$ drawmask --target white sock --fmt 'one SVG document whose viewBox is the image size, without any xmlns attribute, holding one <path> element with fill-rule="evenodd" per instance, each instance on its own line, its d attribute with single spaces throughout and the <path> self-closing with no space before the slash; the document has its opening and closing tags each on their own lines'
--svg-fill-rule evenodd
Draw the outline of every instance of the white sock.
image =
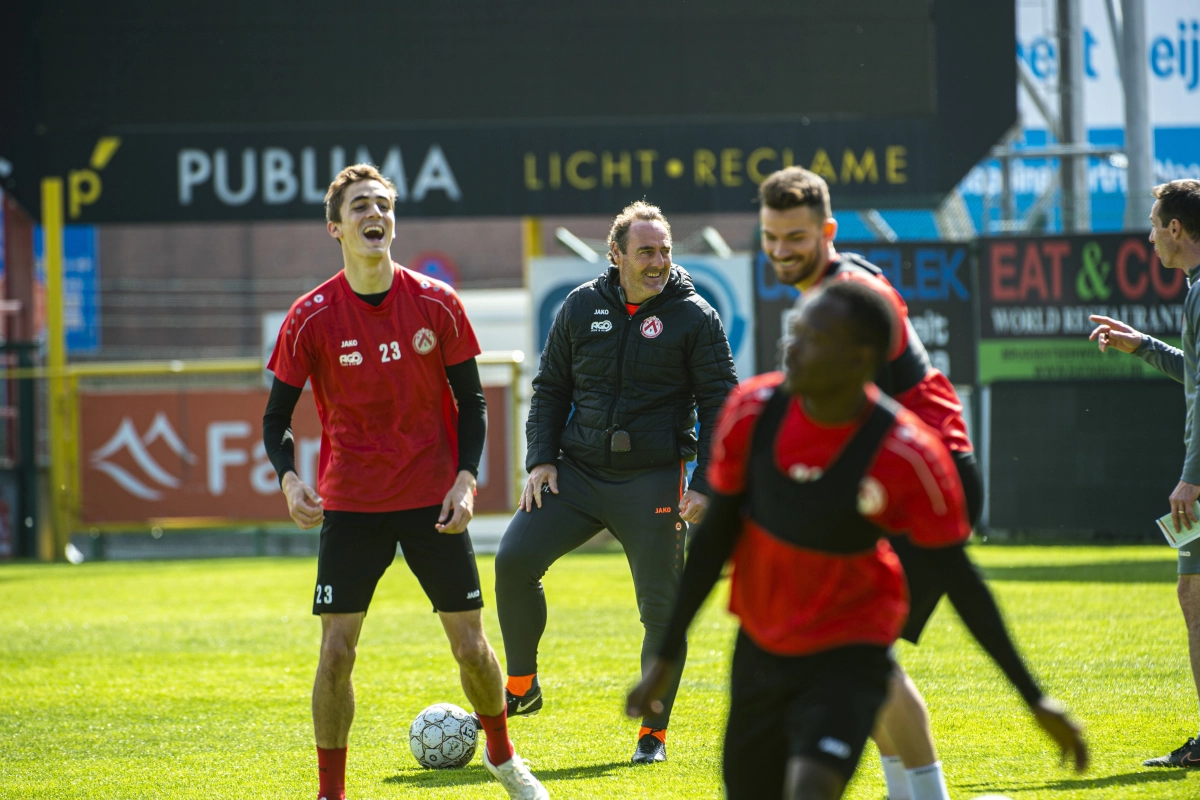
<svg viewBox="0 0 1200 800">
<path fill-rule="evenodd" d="M 906 773 L 910 783 L 913 800 L 950 800 L 940 761 L 930 765 L 914 769 L 907 770 Z"/>
<path fill-rule="evenodd" d="M 887 800 L 913 800 L 910 784 L 901 758 L 897 756 L 881 756 L 881 759 L 887 794 Z"/>
</svg>

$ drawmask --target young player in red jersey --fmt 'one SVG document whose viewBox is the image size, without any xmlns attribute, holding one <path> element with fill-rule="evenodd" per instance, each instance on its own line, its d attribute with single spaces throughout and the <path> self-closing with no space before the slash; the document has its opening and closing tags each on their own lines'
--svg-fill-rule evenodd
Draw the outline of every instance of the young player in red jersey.
<svg viewBox="0 0 1200 800">
<path fill-rule="evenodd" d="M 319 798 L 344 800 L 346 749 L 355 706 L 351 677 L 358 639 L 376 584 L 394 558 L 397 545 L 439 615 L 460 670 L 463 688 L 487 735 L 484 763 L 513 799 L 542 800 L 550 796 L 515 753 L 508 736 L 501 667 L 482 629 L 480 585 L 467 525 L 472 515 L 477 472 L 486 429 L 485 407 L 475 357 L 481 350 L 456 294 L 449 286 L 394 264 L 389 254 L 394 232 L 395 187 L 372 165 L 359 164 L 340 171 L 325 197 L 328 232 L 340 243 L 345 269 L 295 302 L 280 332 L 270 363 L 275 379 L 264 420 L 264 445 L 279 475 L 291 516 L 302 529 L 322 525 L 313 613 L 322 617 L 322 642 L 312 701 L 320 777 Z M 311 382 L 322 429 L 317 491 L 296 475 L 290 427 L 291 415 L 307 380 Z"/>
<path fill-rule="evenodd" d="M 666 640 L 642 682 L 628 695 L 627 714 L 636 718 L 659 701 L 687 628 L 730 556 L 733 562 L 730 607 L 741 623 L 731 674 L 731 702 L 725 744 L 724 772 L 727 798 L 839 798 L 852 774 L 887 694 L 894 665 L 889 648 L 901 631 L 907 612 L 906 578 L 886 537 L 903 532 L 937 561 L 948 584 L 974 597 L 963 621 L 1019 690 L 1040 723 L 1082 771 L 1088 757 L 1077 727 L 1041 692 L 1017 655 L 990 594 L 962 548 L 969 531 L 954 463 L 938 435 L 869 382 L 889 349 L 894 317 L 880 293 L 856 281 L 833 282 L 803 299 L 788 337 L 784 372 L 759 376 L 742 384 L 727 400 L 718 423 L 710 472 L 711 504 L 695 536 Z"/>
<path fill-rule="evenodd" d="M 833 280 L 858 280 L 879 291 L 891 304 L 898 324 L 886 365 L 875 374 L 876 385 L 937 432 L 951 454 L 965 493 L 967 515 L 973 527 L 982 510 L 983 482 L 966 429 L 962 405 L 947 377 L 930 364 L 929 358 L 908 317 L 906 304 L 878 267 L 853 254 L 839 254 L 833 246 L 838 224 L 832 216 L 828 186 L 820 176 L 796 166 L 772 173 L 760 186 L 760 221 L 763 249 L 770 259 L 779 281 L 805 291 Z M 948 800 L 948 792 L 930 729 L 925 703 L 913 681 L 898 667 L 874 737 L 879 748 L 890 800 Z M 910 613 L 900 637 L 915 644 L 946 589 L 937 570 L 919 549 L 903 538 L 893 543 L 905 571 L 910 593 Z"/>
</svg>

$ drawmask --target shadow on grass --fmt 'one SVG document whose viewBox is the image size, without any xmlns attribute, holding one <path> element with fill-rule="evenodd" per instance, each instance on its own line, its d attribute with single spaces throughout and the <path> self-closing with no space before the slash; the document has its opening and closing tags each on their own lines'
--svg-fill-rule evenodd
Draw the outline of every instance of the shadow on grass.
<svg viewBox="0 0 1200 800">
<path fill-rule="evenodd" d="M 1007 792 L 1029 791 L 1042 789 L 1075 790 L 1103 788 L 1117 786 L 1131 786 L 1141 784 L 1174 782 L 1187 779 L 1187 769 L 1146 768 L 1141 771 L 1093 778 L 1075 777 L 1037 784 L 1033 783 L 1017 784 L 1007 786 L 990 784 L 963 784 L 962 788 L 974 791 Z"/>
<path fill-rule="evenodd" d="M 996 566 L 982 568 L 986 579 L 996 581 L 1111 583 L 1176 583 L 1178 577 L 1175 561 L 1117 561 L 1111 562 L 1048 565 Z"/>
<path fill-rule="evenodd" d="M 480 763 L 462 769 L 428 770 L 401 773 L 384 779 L 383 783 L 433 787 L 470 785 L 486 783 L 495 780 Z M 533 772 L 541 780 L 578 780 L 598 778 L 611 774 L 617 770 L 636 767 L 627 761 L 614 762 L 550 769 L 539 769 L 534 765 Z"/>
</svg>

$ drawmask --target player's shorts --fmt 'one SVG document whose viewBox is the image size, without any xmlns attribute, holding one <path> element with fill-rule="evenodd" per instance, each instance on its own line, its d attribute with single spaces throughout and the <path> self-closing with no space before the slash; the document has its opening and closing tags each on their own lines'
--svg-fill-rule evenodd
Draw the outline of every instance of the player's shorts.
<svg viewBox="0 0 1200 800">
<path fill-rule="evenodd" d="M 1183 575 L 1200 574 L 1200 540 L 1195 540 L 1182 546 L 1178 551 L 1178 561 L 1177 570 L 1178 574 Z"/>
<path fill-rule="evenodd" d="M 480 609 L 483 605 L 479 578 L 470 537 L 466 531 L 460 534 L 439 533 L 435 528 L 441 509 L 441 505 L 400 511 L 373 513 L 325 510 L 322 528 L 313 614 L 367 612 L 378 581 L 394 560 L 398 543 L 405 559 L 436 611 L 457 612 Z"/>
<path fill-rule="evenodd" d="M 779 656 L 760 649 L 744 632 L 739 631 L 731 673 L 731 702 L 724 746 L 724 778 L 728 800 L 782 798 L 787 764 L 795 755 L 813 759 L 837 771 L 848 781 L 853 774 L 886 696 L 894 665 L 889 648 L 869 645 L 852 645 L 802 657 Z"/>
</svg>

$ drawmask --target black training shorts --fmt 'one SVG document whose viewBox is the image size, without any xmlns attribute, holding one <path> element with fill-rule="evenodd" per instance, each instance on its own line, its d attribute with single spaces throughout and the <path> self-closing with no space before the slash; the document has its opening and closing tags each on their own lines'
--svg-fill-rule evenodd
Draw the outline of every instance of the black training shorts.
<svg viewBox="0 0 1200 800">
<path fill-rule="evenodd" d="M 377 583 L 394 559 L 398 543 L 405 559 L 436 611 L 457 612 L 478 609 L 483 606 L 479 578 L 469 533 L 453 534 L 440 533 L 435 528 L 441 509 L 439 505 L 401 511 L 372 513 L 326 510 L 320 537 L 320 548 L 313 614 L 367 612 Z"/>
<path fill-rule="evenodd" d="M 848 781 L 853 774 L 886 695 L 894 665 L 889 648 L 870 645 L 850 645 L 810 655 L 793 657 L 775 655 L 758 647 L 744 632 L 739 630 L 732 667 L 730 708 L 724 748 L 724 778 L 728 800 L 782 798 L 788 761 L 795 755 L 813 759 L 834 769 Z"/>
</svg>

